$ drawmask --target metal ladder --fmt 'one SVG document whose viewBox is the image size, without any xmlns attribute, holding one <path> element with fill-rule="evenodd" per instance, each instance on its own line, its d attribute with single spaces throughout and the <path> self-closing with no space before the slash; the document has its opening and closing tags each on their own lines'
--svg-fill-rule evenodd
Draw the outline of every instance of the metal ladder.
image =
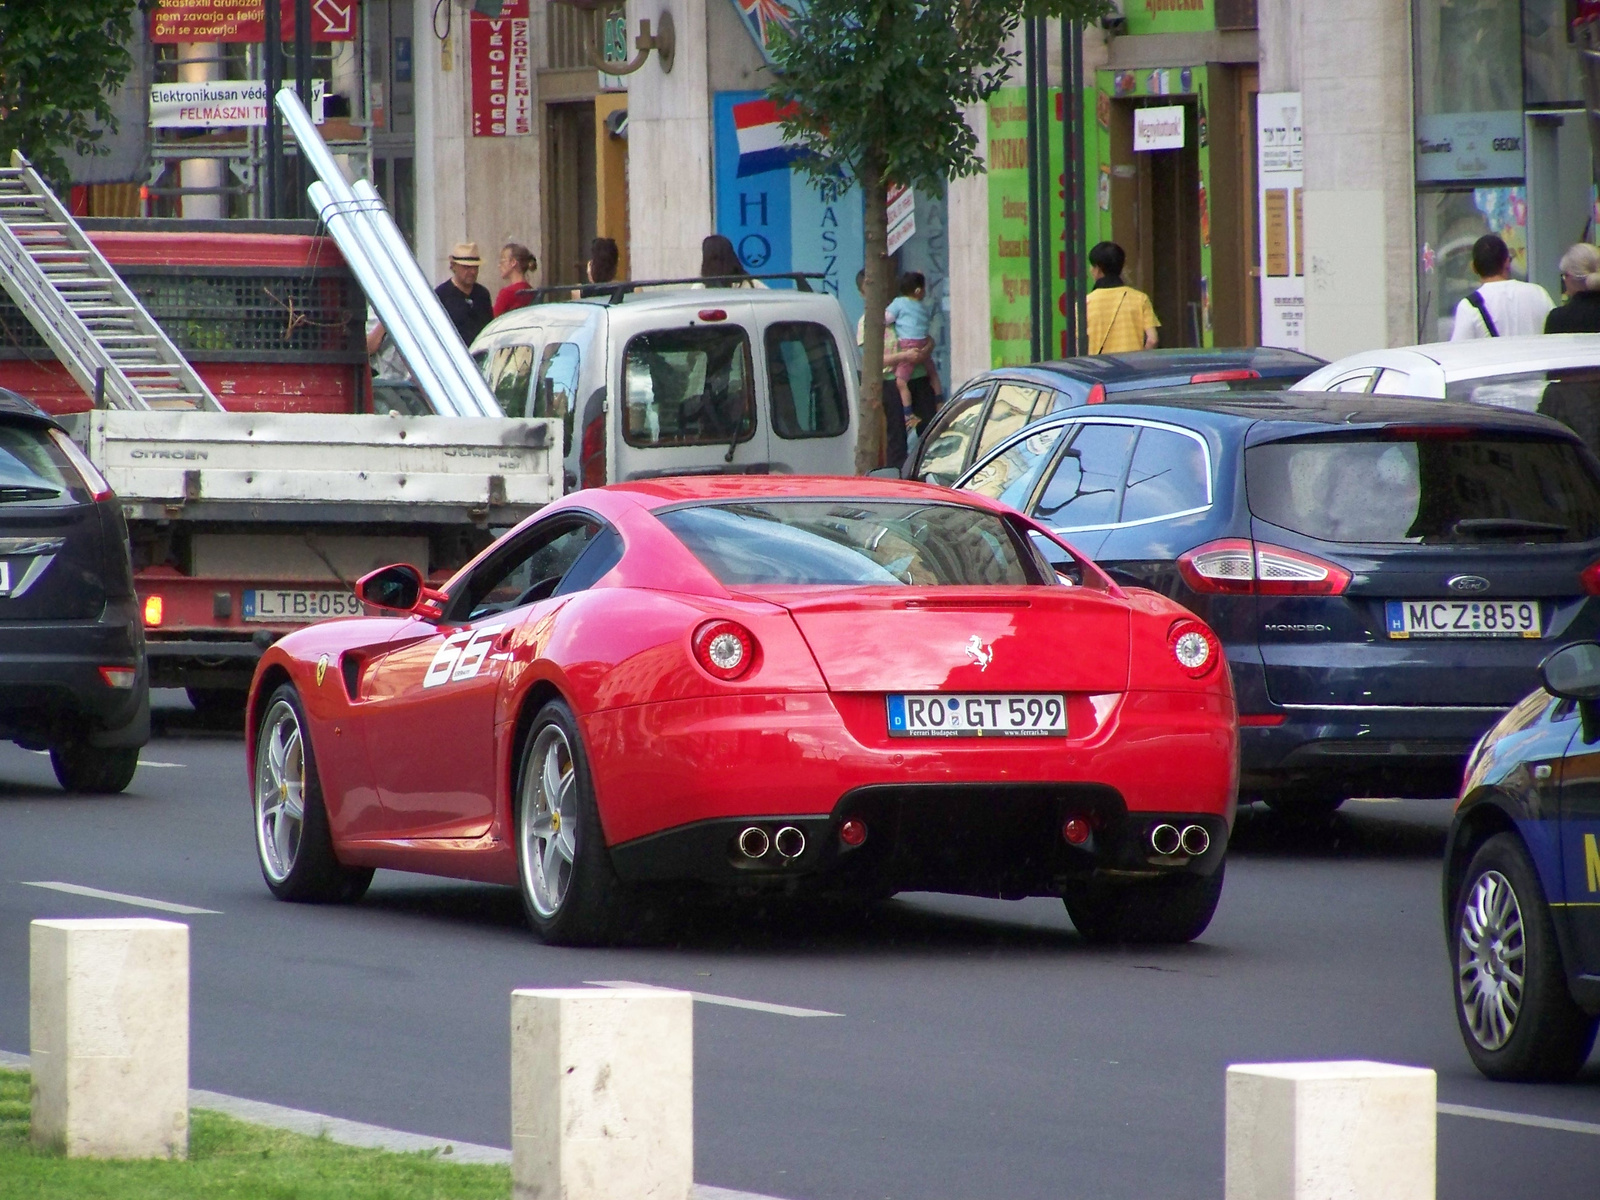
<svg viewBox="0 0 1600 1200">
<path fill-rule="evenodd" d="M 24 157 L 13 150 L 10 168 L 0 168 L 0 282 L 82 389 L 93 398 L 101 386 L 106 407 L 136 410 L 223 410 L 221 404 Z"/>
</svg>

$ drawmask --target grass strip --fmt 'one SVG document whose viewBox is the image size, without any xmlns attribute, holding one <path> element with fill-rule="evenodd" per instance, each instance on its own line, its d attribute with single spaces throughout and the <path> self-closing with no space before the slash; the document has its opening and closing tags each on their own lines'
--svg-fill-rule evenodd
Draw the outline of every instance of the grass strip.
<svg viewBox="0 0 1600 1200">
<path fill-rule="evenodd" d="M 0 1200 L 101 1200 L 457 1200 L 506 1200 L 511 1190 L 510 1169 L 503 1166 L 450 1163 L 433 1152 L 395 1153 L 340 1145 L 330 1141 L 243 1122 L 213 1111 L 190 1110 L 189 1158 L 185 1161 L 68 1159 L 36 1151 L 29 1142 L 29 1075 L 0 1070 Z"/>
</svg>

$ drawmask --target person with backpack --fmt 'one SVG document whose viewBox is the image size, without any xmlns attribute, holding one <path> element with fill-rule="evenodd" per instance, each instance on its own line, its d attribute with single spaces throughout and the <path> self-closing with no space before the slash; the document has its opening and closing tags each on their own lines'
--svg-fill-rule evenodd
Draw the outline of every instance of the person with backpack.
<svg viewBox="0 0 1600 1200">
<path fill-rule="evenodd" d="M 1506 242 L 1499 235 L 1487 234 L 1476 240 L 1472 252 L 1472 265 L 1481 282 L 1479 287 L 1458 303 L 1450 341 L 1462 341 L 1488 337 L 1507 337 L 1542 334 L 1545 330 L 1545 319 L 1555 304 L 1542 286 L 1512 278 L 1512 257 Z"/>
</svg>

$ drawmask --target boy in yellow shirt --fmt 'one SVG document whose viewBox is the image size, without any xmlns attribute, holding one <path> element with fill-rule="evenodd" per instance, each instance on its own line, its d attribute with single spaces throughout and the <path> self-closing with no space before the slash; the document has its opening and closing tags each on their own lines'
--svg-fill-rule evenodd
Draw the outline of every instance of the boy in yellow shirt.
<svg viewBox="0 0 1600 1200">
<path fill-rule="evenodd" d="M 1089 353 L 1093 355 L 1123 353 L 1157 347 L 1159 322 L 1147 295 L 1124 284 L 1121 275 L 1126 259 L 1125 251 L 1114 242 L 1102 242 L 1092 247 L 1088 257 L 1095 284 L 1086 301 Z"/>
</svg>

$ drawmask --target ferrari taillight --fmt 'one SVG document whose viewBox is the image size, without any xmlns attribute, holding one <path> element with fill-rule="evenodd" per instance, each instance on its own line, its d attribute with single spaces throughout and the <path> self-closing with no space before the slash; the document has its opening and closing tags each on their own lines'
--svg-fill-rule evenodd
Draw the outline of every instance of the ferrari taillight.
<svg viewBox="0 0 1600 1200">
<path fill-rule="evenodd" d="M 716 678 L 724 680 L 734 680 L 745 674 L 754 662 L 756 647 L 754 636 L 740 624 L 727 620 L 706 622 L 695 633 L 692 641 L 695 659 L 703 669 Z"/>
<path fill-rule="evenodd" d="M 1214 634 L 1201 622 L 1188 618 L 1173 622 L 1168 635 L 1169 647 L 1178 666 L 1192 678 L 1202 678 L 1212 672 L 1222 657 L 1221 648 Z"/>
<path fill-rule="evenodd" d="M 1195 592 L 1215 594 L 1303 595 L 1341 595 L 1352 579 L 1349 570 L 1304 552 L 1238 538 L 1213 541 L 1184 553 L 1177 559 L 1178 572 Z"/>
</svg>

